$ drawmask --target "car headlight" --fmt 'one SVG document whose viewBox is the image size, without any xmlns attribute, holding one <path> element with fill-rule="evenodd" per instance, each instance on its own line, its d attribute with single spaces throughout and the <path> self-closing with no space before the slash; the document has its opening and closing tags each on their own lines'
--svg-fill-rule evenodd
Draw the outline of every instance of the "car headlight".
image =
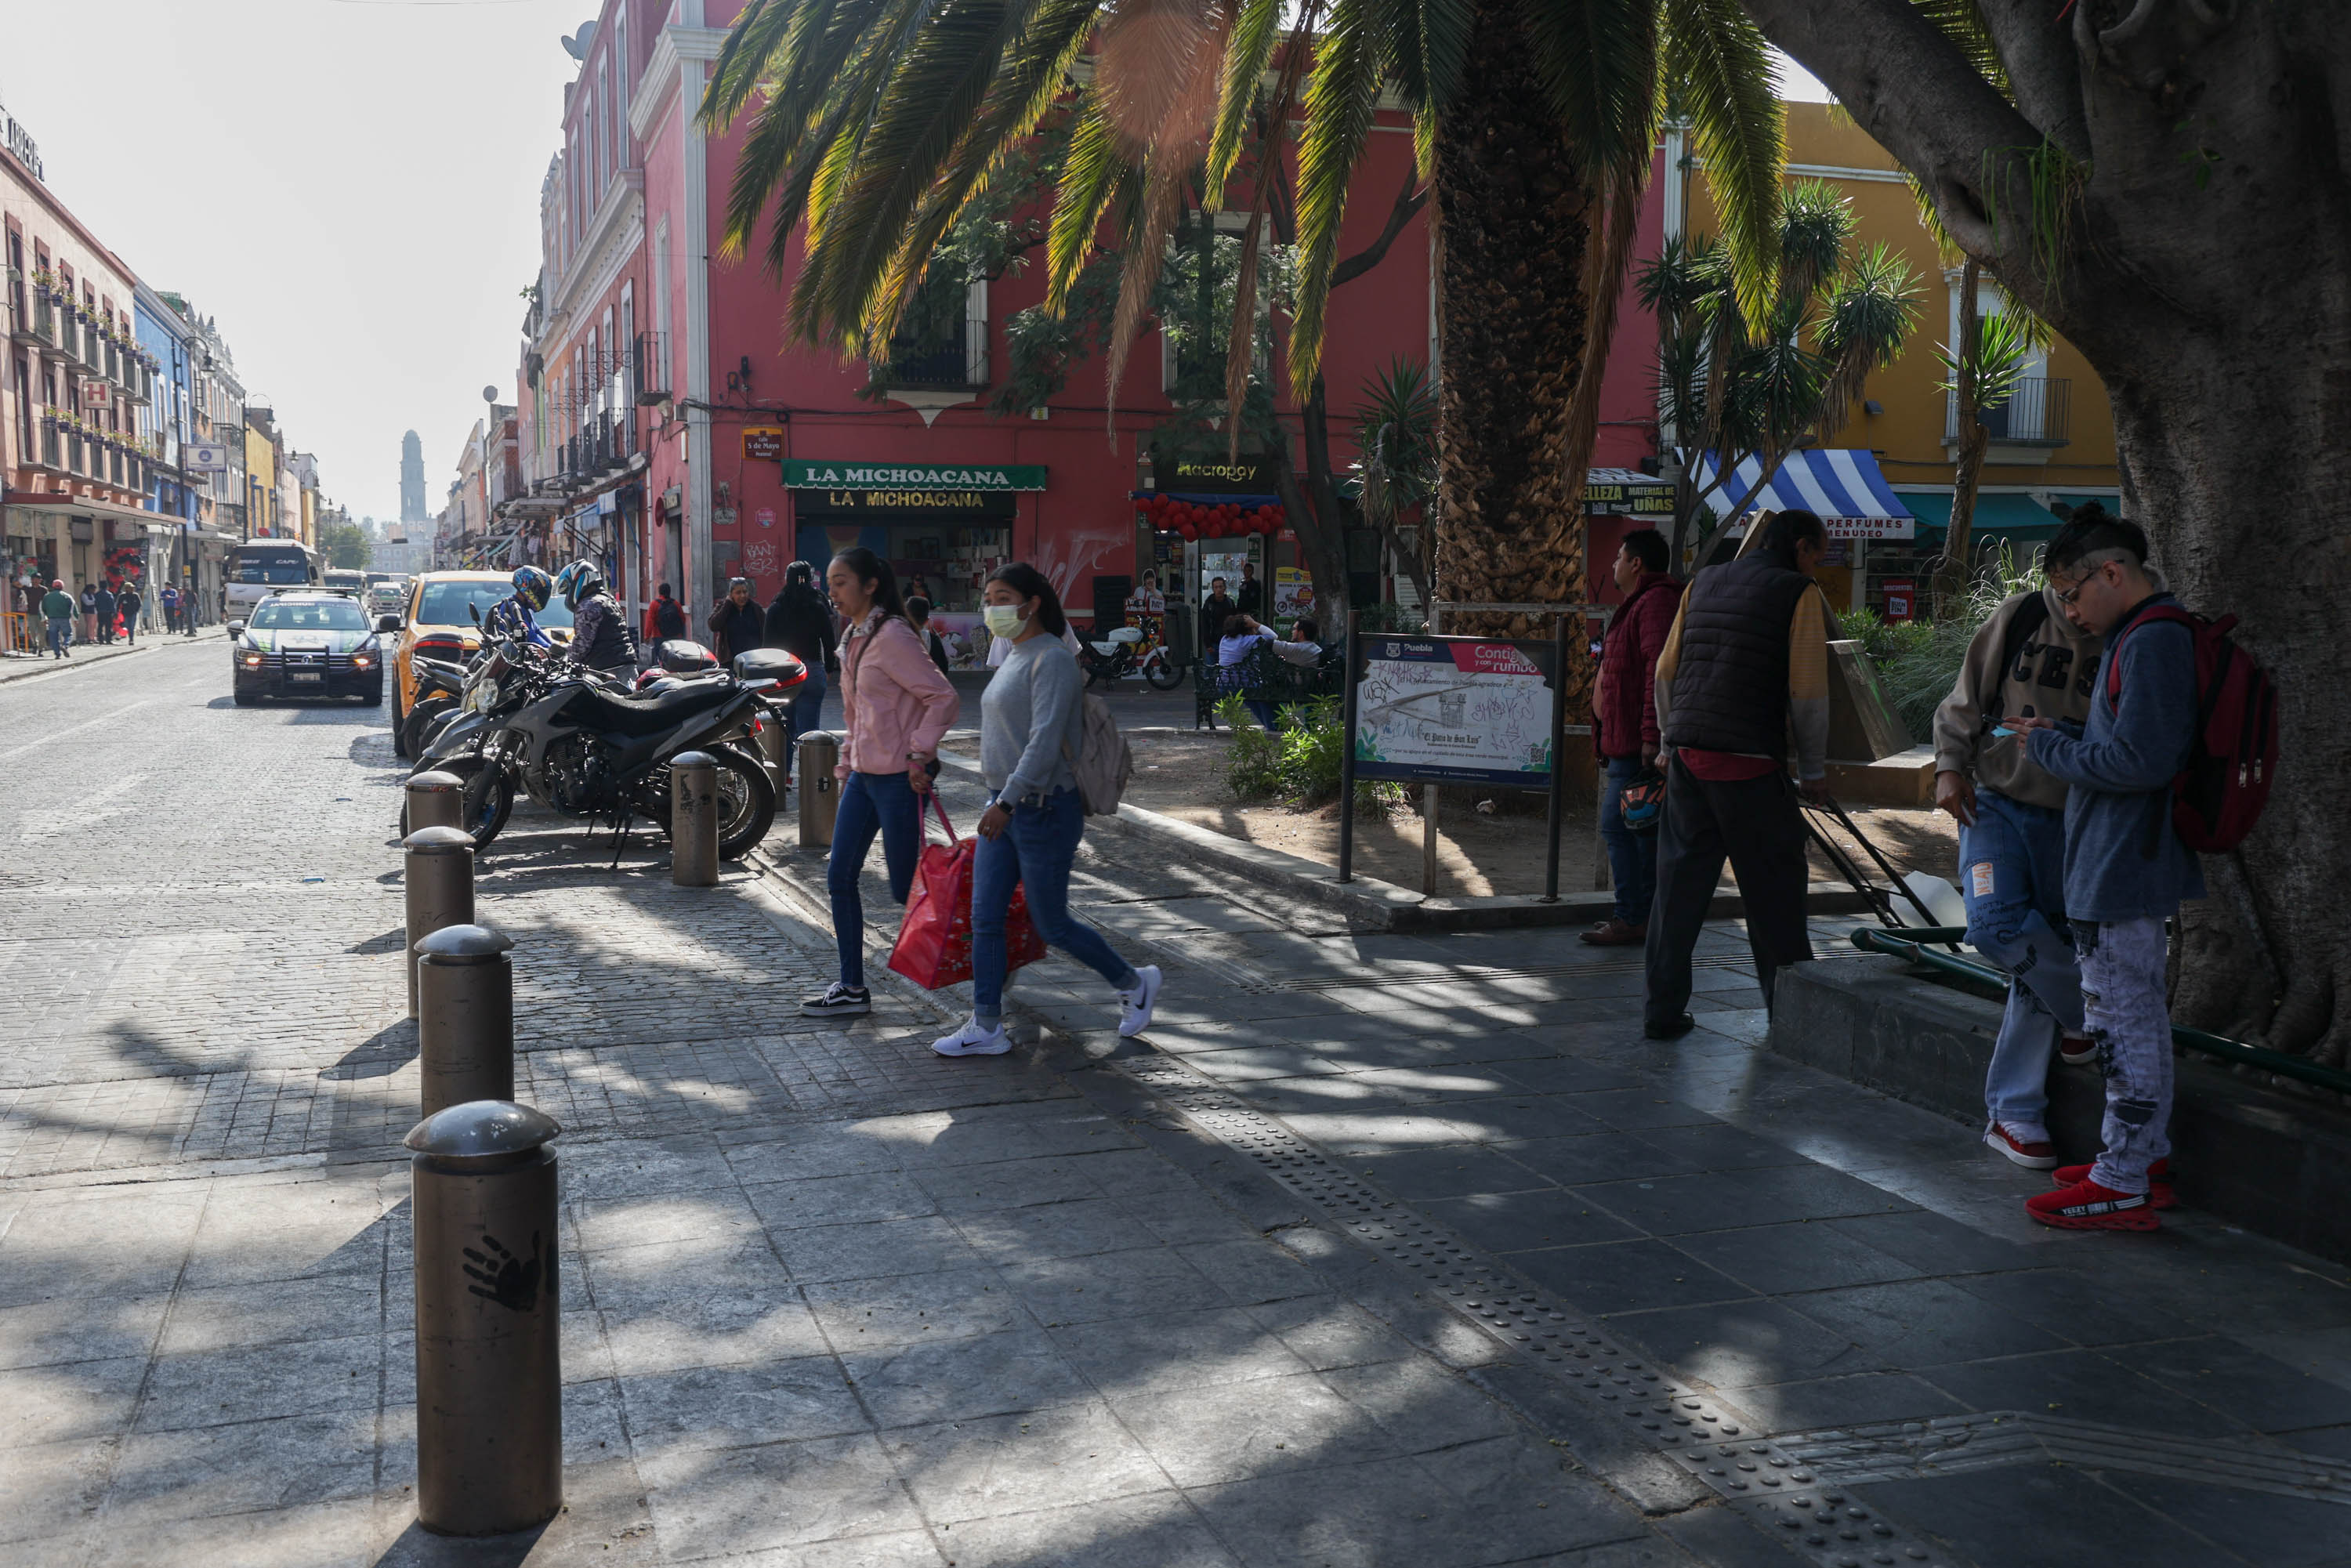
<svg viewBox="0 0 2351 1568">
<path fill-rule="evenodd" d="M 240 654 L 241 662 L 246 668 L 258 668 L 264 664 L 266 655 L 262 652 L 247 650 Z"/>
</svg>

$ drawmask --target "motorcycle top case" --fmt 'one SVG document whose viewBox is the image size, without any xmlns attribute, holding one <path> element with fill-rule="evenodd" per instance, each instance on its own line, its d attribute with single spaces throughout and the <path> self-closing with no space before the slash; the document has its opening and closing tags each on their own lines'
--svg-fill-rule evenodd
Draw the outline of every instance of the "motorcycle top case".
<svg viewBox="0 0 2351 1568">
<path fill-rule="evenodd" d="M 734 674 L 740 681 L 774 680 L 780 687 L 789 688 L 801 685 L 806 677 L 805 668 L 796 656 L 782 649 L 754 649 L 737 655 L 733 662 Z"/>
<path fill-rule="evenodd" d="M 935 792 L 930 798 L 951 840 L 946 845 L 926 843 L 920 855 L 900 931 L 887 966 L 926 989 L 934 990 L 972 978 L 972 891 L 977 839 L 957 839 Z M 1029 915 L 1021 890 L 1015 886 L 1006 917 L 1007 972 L 1042 959 L 1047 950 Z"/>
</svg>

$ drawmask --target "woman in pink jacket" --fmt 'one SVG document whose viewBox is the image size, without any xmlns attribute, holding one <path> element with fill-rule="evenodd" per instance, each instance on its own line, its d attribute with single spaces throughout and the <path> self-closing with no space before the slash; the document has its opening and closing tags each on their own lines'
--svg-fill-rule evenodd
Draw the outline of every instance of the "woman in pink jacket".
<svg viewBox="0 0 2351 1568">
<path fill-rule="evenodd" d="M 866 548 L 855 547 L 839 553 L 826 573 L 830 597 L 846 623 L 839 657 L 844 736 L 836 777 L 842 780 L 828 869 L 828 886 L 840 959 L 840 978 L 824 992 L 803 1001 L 802 1013 L 820 1016 L 864 1015 L 871 1008 L 863 973 L 863 912 L 859 885 L 865 859 L 877 831 L 883 840 L 893 898 L 904 905 L 922 845 L 922 798 L 931 790 L 930 768 L 943 736 L 957 716 L 960 704 L 948 680 L 930 658 L 906 616 L 899 587 L 890 565 Z"/>
</svg>

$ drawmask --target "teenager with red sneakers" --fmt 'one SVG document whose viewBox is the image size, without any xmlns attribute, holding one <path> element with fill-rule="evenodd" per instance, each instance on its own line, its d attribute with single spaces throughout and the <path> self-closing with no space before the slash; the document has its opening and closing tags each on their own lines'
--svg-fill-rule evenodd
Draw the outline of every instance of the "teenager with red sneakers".
<svg viewBox="0 0 2351 1568">
<path fill-rule="evenodd" d="M 2138 526 L 2085 506 L 2052 541 L 2044 559 L 2048 579 L 2070 622 L 2105 640 L 2087 717 L 2077 734 L 2044 715 L 2009 716 L 2004 725 L 2024 732 L 2030 761 L 2070 786 L 2065 809 L 2065 909 L 2074 927 L 2086 1026 L 2107 1084 L 2103 1151 L 2092 1166 L 2061 1169 L 2055 1188 L 2026 1201 L 2030 1217 L 2065 1228 L 2155 1229 L 2167 1192 L 2152 1180 L 2168 1170 L 2174 1058 L 2166 995 L 2167 923 L 2184 899 L 2205 895 L 2199 863 L 2172 828 L 2172 781 L 2192 750 L 2199 694 L 2192 634 L 2176 621 L 2143 619 L 2152 608 L 2178 604 L 2147 571 L 2147 538 Z M 2108 697 L 2110 665 L 2119 672 L 2118 695 Z"/>
<path fill-rule="evenodd" d="M 2026 737 L 1998 727 L 1998 716 L 2015 710 L 2079 726 L 2086 718 L 2102 643 L 2068 622 L 2053 589 L 2044 586 L 2004 600 L 1973 639 L 1954 688 L 1934 715 L 1935 804 L 1959 822 L 1960 885 L 1967 907 L 1967 942 L 2011 975 L 2006 1008 L 1987 1073 L 1985 1144 L 2020 1166 L 2045 1171 L 2059 1164 L 2046 1128 L 2047 1082 L 2053 1054 L 2078 1065 L 2095 1053 L 2085 1032 L 2080 972 L 2066 925 L 2064 896 L 2065 786 L 2026 758 Z"/>
</svg>

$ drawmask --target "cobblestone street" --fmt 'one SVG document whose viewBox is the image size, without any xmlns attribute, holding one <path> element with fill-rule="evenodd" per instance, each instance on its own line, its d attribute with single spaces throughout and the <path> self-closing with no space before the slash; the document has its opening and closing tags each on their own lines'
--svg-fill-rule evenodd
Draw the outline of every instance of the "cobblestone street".
<svg viewBox="0 0 2351 1568">
<path fill-rule="evenodd" d="M 534 1538 L 455 1543 L 416 1528 L 407 1162 L 419 1083 L 399 967 L 398 765 L 381 709 L 231 706 L 225 645 L 210 638 L 0 687 L 1 971 L 12 998 L 0 1045 L 0 1567 L 722 1563 L 765 1568 L 1298 1568 L 1922 1563 L 1987 1568 L 2351 1563 L 2351 1283 L 2344 1270 L 2180 1211 L 2154 1237 L 2036 1233 L 2018 1206 L 2041 1183 L 1984 1151 L 1970 1129 L 1769 1055 L 1736 928 L 1703 938 L 1698 1033 L 1666 1046 L 1638 1039 L 1639 968 L 1556 931 L 1455 936 L 1362 936 L 1108 834 L 1081 852 L 1077 907 L 1169 982 L 1149 1036 L 1122 1043 L 1100 981 L 1058 956 L 1018 977 L 1015 1055 L 947 1061 L 924 1049 L 959 1004 L 880 984 L 873 1019 L 828 1027 L 795 1010 L 832 972 L 818 862 L 778 836 L 714 890 L 674 889 L 656 840 L 613 847 L 525 808 L 479 867 L 480 917 L 516 937 L 517 1096 L 560 1121 L 567 1512 Z M 946 777 L 960 822 L 977 786 Z"/>
</svg>

